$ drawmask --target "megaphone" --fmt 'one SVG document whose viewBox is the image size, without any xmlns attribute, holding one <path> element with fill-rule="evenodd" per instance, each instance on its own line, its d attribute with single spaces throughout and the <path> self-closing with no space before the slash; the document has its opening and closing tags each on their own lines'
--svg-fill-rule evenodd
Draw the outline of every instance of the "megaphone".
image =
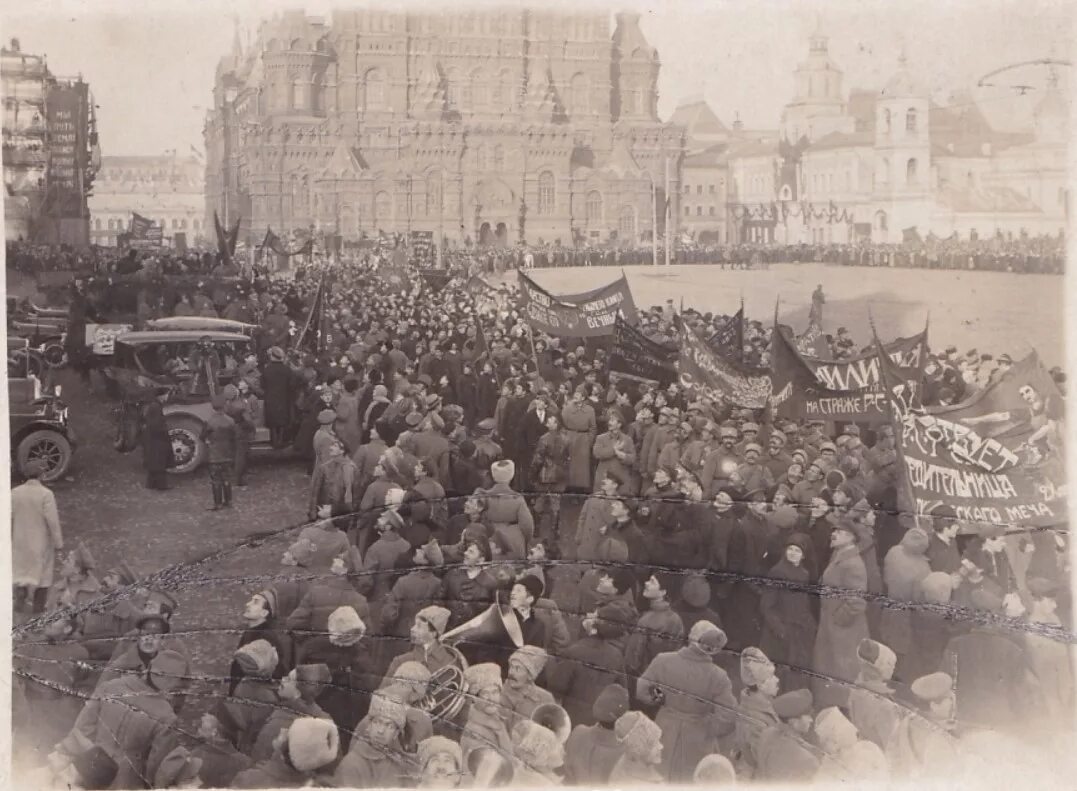
<svg viewBox="0 0 1077 791">
<path fill-rule="evenodd" d="M 563 707 L 555 703 L 546 703 L 539 706 L 533 711 L 531 718 L 533 722 L 546 728 L 555 734 L 560 743 L 564 744 L 571 733 L 572 726 L 569 714 Z"/>
<path fill-rule="evenodd" d="M 468 754 L 467 761 L 468 770 L 474 779 L 473 788 L 491 788 L 507 786 L 511 784 L 515 771 L 512 762 L 495 749 L 487 747 L 481 747 L 473 750 Z"/>
</svg>

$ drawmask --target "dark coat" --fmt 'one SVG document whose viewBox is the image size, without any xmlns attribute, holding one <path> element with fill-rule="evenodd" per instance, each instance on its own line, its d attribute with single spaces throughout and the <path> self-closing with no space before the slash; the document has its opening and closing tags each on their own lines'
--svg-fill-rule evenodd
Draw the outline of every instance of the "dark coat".
<svg viewBox="0 0 1077 791">
<path fill-rule="evenodd" d="M 143 453 L 143 462 L 147 472 L 163 472 L 173 464 L 173 454 L 166 421 L 163 412 L 162 405 L 155 400 L 146 407 L 141 438 Z"/>
<path fill-rule="evenodd" d="M 292 414 L 292 405 L 294 400 L 295 374 L 283 363 L 274 361 L 267 364 L 264 369 L 262 376 L 262 384 L 264 392 L 265 404 L 264 417 L 265 425 L 270 428 L 286 428 L 291 424 Z"/>
<path fill-rule="evenodd" d="M 812 611 L 810 594 L 786 589 L 775 584 L 764 586 L 760 601 L 763 626 L 759 648 L 778 666 L 786 665 L 794 671 L 811 667 L 817 625 Z M 800 566 L 794 566 L 784 557 L 771 568 L 767 576 L 772 579 L 803 584 L 810 584 L 810 574 L 802 562 Z M 787 688 L 805 685 L 799 683 L 793 684 L 786 682 L 782 686 Z"/>
<path fill-rule="evenodd" d="M 595 636 L 587 636 L 569 646 L 548 674 L 548 687 L 560 700 L 574 725 L 590 725 L 596 722 L 592 709 L 599 694 L 608 684 L 620 684 L 629 689 L 623 652 L 611 641 Z"/>
</svg>

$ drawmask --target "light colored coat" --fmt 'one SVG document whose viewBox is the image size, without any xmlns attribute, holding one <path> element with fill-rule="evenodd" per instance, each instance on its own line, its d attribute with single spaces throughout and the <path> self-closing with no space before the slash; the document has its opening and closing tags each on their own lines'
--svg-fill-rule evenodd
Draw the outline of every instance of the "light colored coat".
<svg viewBox="0 0 1077 791">
<path fill-rule="evenodd" d="M 52 492 L 40 481 L 31 480 L 11 490 L 12 532 L 12 582 L 13 586 L 50 587 L 54 581 L 56 551 L 63 548 L 63 538 L 55 498 Z"/>
<path fill-rule="evenodd" d="M 828 682 L 827 677 L 843 682 L 853 682 L 859 673 L 857 649 L 861 640 L 870 637 L 866 615 L 866 603 L 863 598 L 836 592 L 823 592 L 821 598 L 819 624 L 814 648 L 813 669 L 825 677 L 813 679 L 813 691 L 818 708 L 834 705 L 845 705 L 848 698 L 848 688 L 845 684 Z M 826 569 L 819 580 L 823 587 L 855 591 L 867 591 L 867 572 L 856 545 L 849 545 L 834 552 Z"/>
</svg>

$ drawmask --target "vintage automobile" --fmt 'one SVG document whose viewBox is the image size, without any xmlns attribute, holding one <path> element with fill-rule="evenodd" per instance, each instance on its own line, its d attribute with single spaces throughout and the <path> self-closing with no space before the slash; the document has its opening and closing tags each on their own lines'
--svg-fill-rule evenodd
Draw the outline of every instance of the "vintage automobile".
<svg viewBox="0 0 1077 791">
<path fill-rule="evenodd" d="M 120 402 L 117 412 L 117 429 L 114 447 L 121 452 L 129 452 L 138 447 L 145 407 L 162 387 L 167 390 L 167 399 L 163 407 L 173 447 L 173 473 L 192 473 L 205 463 L 207 450 L 201 434 L 212 411 L 212 397 L 226 384 L 234 379 L 236 368 L 250 348 L 251 339 L 243 333 L 205 330 L 148 330 L 121 334 L 115 338 L 115 350 L 110 364 L 104 368 L 104 376 Z M 270 448 L 270 430 L 258 425 L 251 450 Z"/>
<path fill-rule="evenodd" d="M 258 330 L 258 326 L 230 319 L 196 316 L 175 316 L 164 318 L 153 319 L 145 322 L 145 329 L 159 331 L 166 330 L 213 331 L 236 332 L 251 337 L 254 332 Z"/>
<path fill-rule="evenodd" d="M 43 462 L 46 467 L 41 480 L 48 482 L 61 478 L 69 469 L 75 446 L 75 437 L 68 420 L 68 407 L 60 400 L 61 388 L 49 386 L 50 375 L 47 366 L 40 364 L 33 366 L 32 361 L 37 357 L 26 339 L 8 337 L 8 369 L 9 425 L 12 465 L 23 476 L 31 461 Z"/>
<path fill-rule="evenodd" d="M 41 308 L 29 300 L 19 300 L 10 296 L 7 300 L 8 332 L 9 336 L 28 340 L 31 347 L 39 353 L 41 360 L 51 367 L 60 367 L 66 363 L 67 357 L 64 347 L 68 316 L 66 310 L 53 308 Z"/>
</svg>

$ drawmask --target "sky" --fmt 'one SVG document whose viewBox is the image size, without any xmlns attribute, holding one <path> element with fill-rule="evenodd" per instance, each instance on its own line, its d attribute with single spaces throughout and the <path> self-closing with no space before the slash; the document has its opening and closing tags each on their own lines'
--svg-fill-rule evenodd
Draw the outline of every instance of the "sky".
<svg viewBox="0 0 1077 791">
<path fill-rule="evenodd" d="M 957 88 L 972 88 L 983 75 L 1001 67 L 1049 56 L 1073 60 L 1075 4 L 1064 0 L 988 0 L 873 2 L 778 2 L 774 0 L 669 0 L 647 3 L 630 0 L 613 5 L 586 0 L 542 0 L 542 8 L 638 11 L 644 35 L 660 54 L 659 115 L 666 120 L 680 101 L 703 96 L 727 126 L 739 115 L 746 128 L 774 129 L 793 88 L 793 70 L 807 55 L 807 38 L 818 25 L 828 34 L 831 57 L 845 73 L 844 88 L 881 88 L 896 68 L 903 49 L 911 72 L 941 104 Z M 19 37 L 23 51 L 47 55 L 51 70 L 59 76 L 84 75 L 95 97 L 103 155 L 161 154 L 174 149 L 181 155 L 202 147 L 202 128 L 218 58 L 230 52 L 235 19 L 252 34 L 259 21 L 284 8 L 297 7 L 328 17 L 332 7 L 366 5 L 318 0 L 252 3 L 193 0 L 167 4 L 142 0 L 38 0 L 0 14 L 0 37 Z M 1014 129 L 1026 124 L 1036 93 L 1018 99 L 1012 85 L 1029 84 L 1042 88 L 1047 72 L 1029 67 L 997 77 L 998 86 L 973 92 L 996 127 Z M 391 8 L 430 8 L 431 1 L 399 0 Z M 473 0 L 472 6 L 488 8 L 505 2 Z"/>
</svg>

